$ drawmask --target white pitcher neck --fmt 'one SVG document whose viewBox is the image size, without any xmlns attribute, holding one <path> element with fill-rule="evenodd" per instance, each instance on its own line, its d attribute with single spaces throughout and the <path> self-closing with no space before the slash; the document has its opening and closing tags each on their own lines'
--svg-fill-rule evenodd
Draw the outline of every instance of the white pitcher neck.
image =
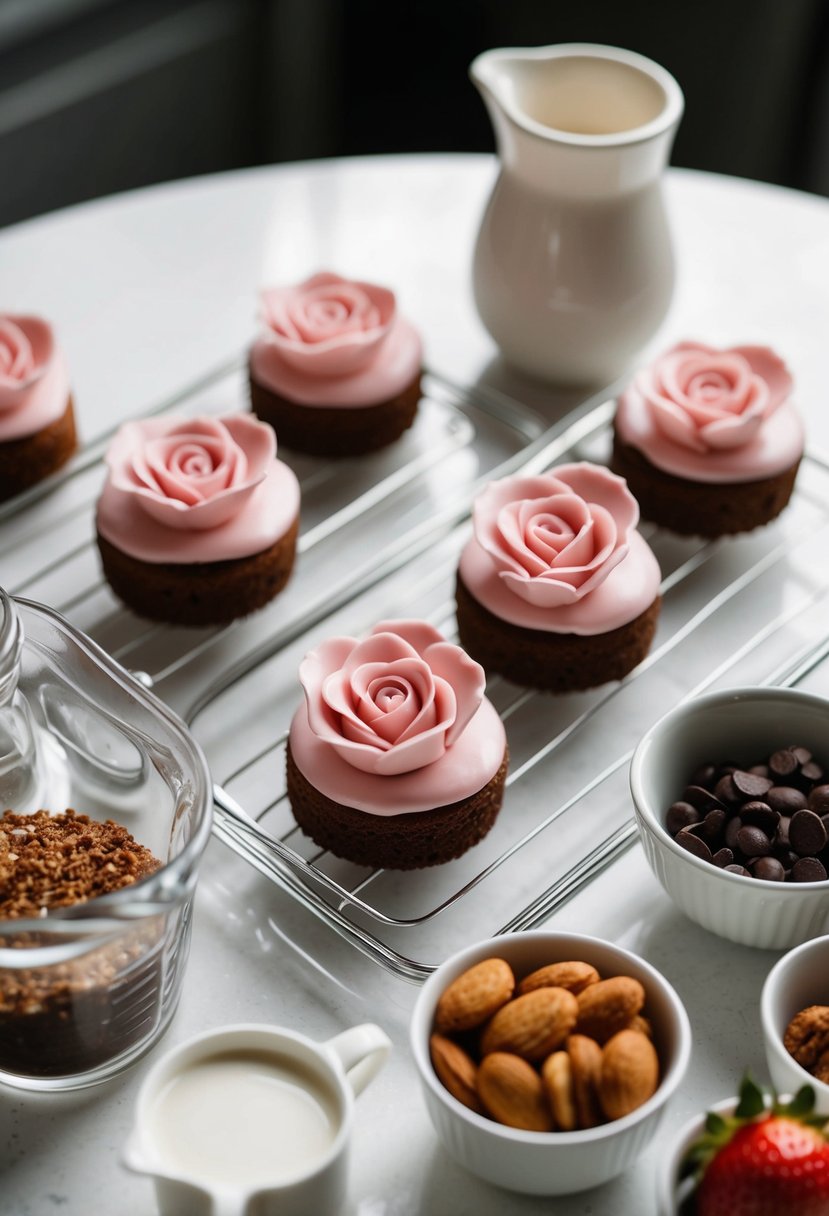
<svg viewBox="0 0 829 1216">
<path fill-rule="evenodd" d="M 470 65 L 470 74 L 476 86 L 516 124 L 541 139 L 581 147 L 616 147 L 655 138 L 677 127 L 684 109 L 684 97 L 678 84 L 668 71 L 648 58 L 624 49 L 582 42 L 539 47 L 495 49 L 481 53 Z"/>
<path fill-rule="evenodd" d="M 565 192 L 580 196 L 603 196 L 639 189 L 654 181 L 665 166 L 685 102 L 678 84 L 666 70 L 642 56 L 617 48 L 585 44 L 565 44 L 557 46 L 490 50 L 478 56 L 470 66 L 470 76 L 481 93 L 491 117 L 503 166 L 537 189 L 548 190 L 553 179 L 566 183 Z"/>
</svg>

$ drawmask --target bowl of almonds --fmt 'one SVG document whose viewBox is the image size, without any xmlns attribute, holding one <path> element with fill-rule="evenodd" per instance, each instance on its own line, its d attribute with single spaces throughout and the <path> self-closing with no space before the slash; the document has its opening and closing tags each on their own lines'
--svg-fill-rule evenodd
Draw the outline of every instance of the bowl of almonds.
<svg viewBox="0 0 829 1216">
<path fill-rule="evenodd" d="M 599 1185 L 625 1170 L 649 1144 L 665 1105 L 686 1073 L 692 1037 L 686 1012 L 671 985 L 643 959 L 611 943 L 583 935 L 543 930 L 501 935 L 469 947 L 447 960 L 424 984 L 411 1019 L 411 1044 L 430 1117 L 443 1145 L 458 1163 L 485 1181 L 529 1194 L 568 1194 Z"/>
<path fill-rule="evenodd" d="M 829 1115 L 829 935 L 805 943 L 783 956 L 770 971 L 763 987 L 760 1009 L 767 1063 L 772 1081 L 778 1090 L 796 1092 L 807 1083 L 815 1091 L 815 1111 L 822 1115 Z"/>
<path fill-rule="evenodd" d="M 679 704 L 649 730 L 636 748 L 631 762 L 630 787 L 645 857 L 669 896 L 687 916 L 709 930 L 737 943 L 768 949 L 788 949 L 829 930 L 829 700 L 792 688 L 746 687 L 708 693 Z"/>
</svg>

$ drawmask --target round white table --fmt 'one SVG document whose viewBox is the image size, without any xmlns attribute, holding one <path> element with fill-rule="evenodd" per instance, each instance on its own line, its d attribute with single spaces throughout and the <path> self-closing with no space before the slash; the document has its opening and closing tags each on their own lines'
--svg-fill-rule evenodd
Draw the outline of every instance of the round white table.
<svg viewBox="0 0 829 1216">
<path fill-rule="evenodd" d="M 320 268 L 389 283 L 424 334 L 429 365 L 457 384 L 492 383 L 554 418 L 578 402 L 579 393 L 554 393 L 505 370 L 471 303 L 469 276 L 472 242 L 496 167 L 491 157 L 452 156 L 390 157 L 266 168 L 167 185 L 75 208 L 0 232 L 0 306 L 13 312 L 38 312 L 53 319 L 67 353 L 86 440 L 153 405 L 245 348 L 255 327 L 256 288 L 267 283 L 290 282 Z M 630 1173 L 598 1191 L 554 1201 L 515 1196 L 488 1187 L 458 1168 L 439 1145 L 424 1111 L 407 1045 L 407 1020 L 416 989 L 389 976 L 319 926 L 326 965 L 302 957 L 287 942 L 286 918 L 306 915 L 215 840 L 209 846 L 197 898 L 193 945 L 181 1005 L 162 1049 L 210 1026 L 243 1020 L 288 1024 L 322 1039 L 357 1021 L 378 1021 L 394 1039 L 395 1051 L 386 1071 L 358 1101 L 348 1216 L 487 1216 L 552 1211 L 568 1216 L 639 1216 L 654 1208 L 654 1170 L 668 1140 L 691 1114 L 733 1091 L 744 1067 L 764 1073 L 757 1002 L 761 984 L 775 956 L 722 942 L 684 919 L 657 885 L 637 846 L 601 877 L 601 896 L 589 887 L 558 912 L 554 924 L 611 938 L 645 955 L 675 983 L 691 1014 L 695 1035 L 694 1064 L 651 1149 Z M 680 268 L 673 310 L 652 347 L 684 335 L 723 344 L 741 340 L 774 344 L 794 370 L 812 447 L 829 447 L 829 413 L 824 404 L 824 351 L 829 325 L 829 202 L 737 179 L 672 170 L 667 186 Z M 157 1049 L 119 1079 L 98 1089 L 55 1098 L 0 1091 L 0 1212 L 5 1216 L 149 1215 L 156 1209 L 150 1182 L 124 1172 L 118 1157 L 131 1125 L 133 1100 Z"/>
</svg>

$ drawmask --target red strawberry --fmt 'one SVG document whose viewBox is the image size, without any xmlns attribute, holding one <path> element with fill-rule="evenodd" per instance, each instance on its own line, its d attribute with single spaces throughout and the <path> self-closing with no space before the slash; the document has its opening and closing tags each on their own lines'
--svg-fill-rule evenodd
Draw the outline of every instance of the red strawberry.
<svg viewBox="0 0 829 1216">
<path fill-rule="evenodd" d="M 829 1143 L 817 1120 L 808 1118 L 814 1104 L 814 1093 L 809 1085 L 803 1088 L 792 1102 L 785 1106 L 774 1099 L 769 1106 L 764 1093 L 747 1078 L 741 1089 L 740 1101 L 732 1119 L 710 1113 L 706 1122 L 707 1135 L 690 1151 L 686 1169 L 703 1168 L 694 1199 L 696 1216 L 829 1216 Z"/>
</svg>

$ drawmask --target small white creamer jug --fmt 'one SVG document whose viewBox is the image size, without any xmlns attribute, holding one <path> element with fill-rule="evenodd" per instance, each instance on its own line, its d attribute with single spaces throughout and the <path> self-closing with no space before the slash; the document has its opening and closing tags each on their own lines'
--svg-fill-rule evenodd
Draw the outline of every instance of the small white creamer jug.
<svg viewBox="0 0 829 1216">
<path fill-rule="evenodd" d="M 475 58 L 469 71 L 487 106 L 495 130 L 501 169 L 481 225 L 474 256 L 474 294 L 480 316 L 508 362 L 530 374 L 558 384 L 606 384 L 626 370 L 633 356 L 652 336 L 667 312 L 674 284 L 674 261 L 660 182 L 685 102 L 674 77 L 654 62 L 626 50 L 583 43 L 550 47 L 491 50 Z"/>
</svg>

